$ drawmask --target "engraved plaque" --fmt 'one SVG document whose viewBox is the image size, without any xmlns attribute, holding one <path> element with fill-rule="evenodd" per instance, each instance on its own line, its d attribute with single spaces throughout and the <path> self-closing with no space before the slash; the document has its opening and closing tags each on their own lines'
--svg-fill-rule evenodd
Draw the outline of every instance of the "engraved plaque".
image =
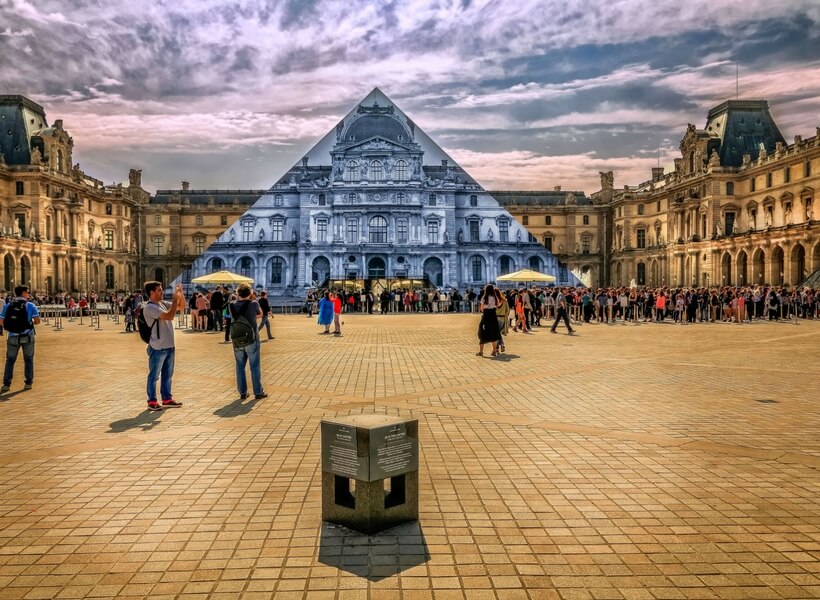
<svg viewBox="0 0 820 600">
<path fill-rule="evenodd" d="M 367 456 L 358 457 L 357 430 L 355 426 L 327 422 L 323 421 L 321 425 L 322 447 L 322 470 L 338 475 L 360 480 L 367 480 L 368 474 Z"/>
<path fill-rule="evenodd" d="M 378 480 L 396 476 L 418 470 L 418 441 L 416 437 L 409 437 L 407 423 L 398 423 L 384 427 L 372 429 L 370 433 L 370 481 Z"/>
</svg>

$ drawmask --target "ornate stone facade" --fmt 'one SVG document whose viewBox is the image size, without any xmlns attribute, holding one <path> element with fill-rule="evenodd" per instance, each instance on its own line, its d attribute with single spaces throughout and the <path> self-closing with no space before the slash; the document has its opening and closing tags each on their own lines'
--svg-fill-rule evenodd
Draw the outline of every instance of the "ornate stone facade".
<svg viewBox="0 0 820 600">
<path fill-rule="evenodd" d="M 355 287 L 379 290 L 392 285 L 455 288 L 476 287 L 508 272 L 527 267 L 554 274 L 561 283 L 577 281 L 560 262 L 521 227 L 497 201 L 465 172 L 379 90 L 373 91 L 302 159 L 257 200 L 193 265 L 194 276 L 225 268 L 250 276 L 274 296 L 302 296 L 307 288 L 353 282 Z"/>
<path fill-rule="evenodd" d="M 43 108 L 24 96 L 0 96 L 0 234 L 0 287 L 10 291 L 15 285 L 24 284 L 39 292 L 110 290 L 132 288 L 138 281 L 137 257 L 135 239 L 138 227 L 138 214 L 148 195 L 139 187 L 107 186 L 82 171 L 79 164 L 72 164 L 73 142 L 60 119 L 48 126 Z"/>
<path fill-rule="evenodd" d="M 766 101 L 727 101 L 710 111 L 703 131 L 690 124 L 680 145 L 682 157 L 675 161 L 675 169 L 667 173 L 655 169 L 651 180 L 616 191 L 608 205 L 612 215 L 613 231 L 610 270 L 612 284 L 667 285 L 779 284 L 799 285 L 813 271 L 820 268 L 820 216 L 816 207 L 815 192 L 820 186 L 820 134 L 807 140 L 795 135 L 794 143 L 787 145 L 770 114 Z"/>
</svg>

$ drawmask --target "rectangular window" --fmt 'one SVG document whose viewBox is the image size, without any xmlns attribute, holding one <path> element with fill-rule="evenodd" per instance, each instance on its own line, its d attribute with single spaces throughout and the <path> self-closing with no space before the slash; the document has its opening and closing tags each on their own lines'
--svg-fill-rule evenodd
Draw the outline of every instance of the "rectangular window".
<svg viewBox="0 0 820 600">
<path fill-rule="evenodd" d="M 272 223 L 272 241 L 278 242 L 283 240 L 283 231 L 284 223 L 282 219 L 274 219 Z"/>
<path fill-rule="evenodd" d="M 583 225 L 589 225 L 589 215 L 583 215 Z M 642 205 L 640 206 L 641 210 L 639 214 L 642 214 Z"/>
<path fill-rule="evenodd" d="M 751 192 L 755 192 L 756 190 L 756 178 L 751 178 L 750 183 L 750 190 Z"/>
<path fill-rule="evenodd" d="M 195 253 L 197 255 L 201 255 L 204 251 L 205 238 L 201 237 L 197 237 L 194 239 Z"/>
<path fill-rule="evenodd" d="M 408 221 L 405 219 L 397 219 L 396 224 L 397 238 L 397 242 L 401 244 L 406 244 L 408 241 Z"/>
<path fill-rule="evenodd" d="M 472 281 L 477 282 L 483 281 L 483 263 L 481 258 L 475 255 L 472 259 Z"/>
<path fill-rule="evenodd" d="M 501 220 L 499 223 L 499 241 L 505 243 L 509 241 L 509 222 L 505 220 Z"/>
<path fill-rule="evenodd" d="M 790 167 L 786 167 L 784 171 L 784 181 L 788 184 L 791 180 L 791 171 Z"/>
<path fill-rule="evenodd" d="M 646 248 L 646 229 L 637 229 L 637 248 L 642 249 Z"/>
<path fill-rule="evenodd" d="M 162 216 L 158 214 L 156 215 L 155 216 L 155 225 L 161 225 L 162 223 Z M 110 214 L 110 212 L 108 212 L 108 207 L 106 210 L 106 214 Z"/>
<path fill-rule="evenodd" d="M 768 187 L 772 187 L 773 183 L 773 180 L 771 172 L 766 175 L 766 186 Z"/>
<path fill-rule="evenodd" d="M 582 239 L 582 253 L 585 254 L 589 254 L 590 250 L 591 238 L 590 236 L 583 236 Z"/>
<path fill-rule="evenodd" d="M 163 254 L 163 238 L 159 236 L 155 236 L 153 239 L 154 245 L 154 255 L 159 256 Z"/>
<path fill-rule="evenodd" d="M 105 245 L 105 250 L 114 250 L 114 231 L 109 229 L 104 231 Z"/>
<path fill-rule="evenodd" d="M 428 205 L 431 206 L 436 206 L 437 204 L 437 198 L 435 194 L 429 194 L 428 199 Z"/>
<path fill-rule="evenodd" d="M 346 221 L 346 242 L 352 244 L 359 243 L 359 220 L 356 218 L 348 218 Z"/>
<path fill-rule="evenodd" d="M 203 220 L 203 216 L 201 215 L 196 215 L 196 219 L 195 219 L 197 227 L 198 226 L 202 226 L 204 221 Z"/>
<path fill-rule="evenodd" d="M 469 223 L 469 240 L 472 242 L 476 242 L 480 241 L 480 224 L 478 220 L 471 220 Z"/>
<path fill-rule="evenodd" d="M 550 215 L 546 215 L 548 216 L 545 216 L 545 225 L 550 226 L 551 226 L 552 222 L 551 216 Z"/>
<path fill-rule="evenodd" d="M 726 212 L 725 215 L 725 224 L 724 235 L 728 235 L 732 234 L 734 226 L 735 216 L 736 216 L 734 212 Z"/>
<path fill-rule="evenodd" d="M 328 221 L 325 219 L 318 219 L 317 222 L 317 242 L 327 242 L 327 231 Z"/>
<path fill-rule="evenodd" d="M 553 241 L 553 237 L 545 237 L 544 240 L 544 246 L 548 251 L 552 252 Z"/>
<path fill-rule="evenodd" d="M 428 243 L 433 244 L 437 244 L 439 235 L 439 225 L 438 221 L 432 221 L 432 220 L 428 222 Z"/>
<path fill-rule="evenodd" d="M 727 182 L 726 185 L 726 195 L 734 195 L 734 186 L 733 182 Z"/>
<path fill-rule="evenodd" d="M 220 218 L 220 223 L 222 226 L 226 226 L 228 223 L 227 224 L 228 218 L 227 220 L 227 215 L 221 215 Z"/>
<path fill-rule="evenodd" d="M 804 166 L 804 176 L 806 177 L 810 177 L 811 175 L 811 161 L 806 161 L 805 165 Z"/>
<path fill-rule="evenodd" d="M 244 221 L 242 224 L 243 237 L 243 241 L 247 242 L 253 240 L 254 225 L 255 225 L 253 221 Z"/>
<path fill-rule="evenodd" d="M 24 182 L 20 181 L 16 181 L 16 195 L 24 195 Z"/>
</svg>

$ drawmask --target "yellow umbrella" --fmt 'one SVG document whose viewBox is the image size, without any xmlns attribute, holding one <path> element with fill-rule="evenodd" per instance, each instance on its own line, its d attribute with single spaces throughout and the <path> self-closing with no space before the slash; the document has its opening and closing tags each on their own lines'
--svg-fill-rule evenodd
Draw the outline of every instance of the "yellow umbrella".
<svg viewBox="0 0 820 600">
<path fill-rule="evenodd" d="M 254 280 L 252 278 L 240 275 L 226 270 L 216 272 L 198 277 L 191 280 L 191 284 L 202 285 L 215 285 L 219 284 L 230 285 L 236 285 L 244 283 L 253 284 Z"/>
<path fill-rule="evenodd" d="M 497 281 L 508 282 L 553 282 L 557 280 L 554 276 L 529 269 L 523 269 L 518 271 L 497 277 Z"/>
</svg>

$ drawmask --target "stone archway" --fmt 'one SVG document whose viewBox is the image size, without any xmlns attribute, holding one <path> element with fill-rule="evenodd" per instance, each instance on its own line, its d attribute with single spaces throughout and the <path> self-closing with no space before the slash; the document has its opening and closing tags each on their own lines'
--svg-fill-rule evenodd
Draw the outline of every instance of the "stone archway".
<svg viewBox="0 0 820 600">
<path fill-rule="evenodd" d="M 753 255 L 752 266 L 752 278 L 750 282 L 751 283 L 758 285 L 765 283 L 765 252 L 761 249 L 756 249 Z"/>
<path fill-rule="evenodd" d="M 819 269 L 820 269 L 820 241 L 815 244 L 812 254 L 812 262 L 811 273 Z"/>
<path fill-rule="evenodd" d="M 770 274 L 769 283 L 776 285 L 782 285 L 787 274 L 784 271 L 784 264 L 785 262 L 783 249 L 779 246 L 776 246 L 772 252 L 770 262 Z"/>
<path fill-rule="evenodd" d="M 806 255 L 805 248 L 799 243 L 793 247 L 790 258 L 790 274 L 787 281 L 793 286 L 797 286 L 805 280 L 809 274 L 806 263 Z"/>
<path fill-rule="evenodd" d="M 743 249 L 738 254 L 736 262 L 738 283 L 742 286 L 750 283 L 748 269 L 748 255 Z"/>
<path fill-rule="evenodd" d="M 724 253 L 721 259 L 721 271 L 722 281 L 723 285 L 732 285 L 732 277 L 731 262 L 732 264 L 731 256 L 729 252 L 724 252 Z"/>
<path fill-rule="evenodd" d="M 312 263 L 312 281 L 314 287 L 318 286 L 319 287 L 324 286 L 329 279 L 330 275 L 330 263 L 328 259 L 322 255 L 314 259 Z"/>
<path fill-rule="evenodd" d="M 430 284 L 437 287 L 443 286 L 443 265 L 441 259 L 434 257 L 430 257 L 425 260 L 423 266 L 423 271 Z"/>
</svg>

